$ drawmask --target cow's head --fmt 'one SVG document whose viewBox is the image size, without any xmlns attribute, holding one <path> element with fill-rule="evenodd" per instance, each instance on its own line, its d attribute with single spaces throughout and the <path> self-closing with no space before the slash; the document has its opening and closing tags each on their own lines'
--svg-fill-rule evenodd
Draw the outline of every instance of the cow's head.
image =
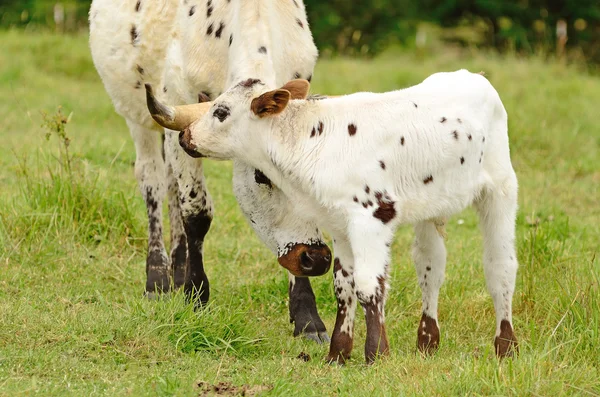
<svg viewBox="0 0 600 397">
<path fill-rule="evenodd" d="M 320 232 L 315 224 L 304 219 L 301 209 L 288 200 L 284 193 L 259 171 L 239 162 L 234 162 L 234 191 L 240 207 L 251 225 L 264 243 L 277 255 L 279 263 L 295 276 L 318 276 L 328 272 L 331 262 L 331 252 L 324 242 Z M 264 118 L 269 114 L 274 114 L 273 103 L 254 101 L 258 98 L 267 99 L 260 93 L 265 91 L 265 86 L 260 81 L 252 79 L 243 82 L 233 87 L 213 102 L 173 107 L 164 105 L 155 98 L 150 86 L 146 84 L 148 108 L 153 117 L 160 125 L 173 130 L 180 130 L 180 144 L 188 154 L 194 157 L 211 157 L 221 159 L 228 159 L 234 156 L 230 146 L 241 143 L 235 141 L 238 125 L 245 122 L 244 118 L 249 116 L 257 120 Z M 294 80 L 283 86 L 276 100 L 285 100 L 285 104 L 292 98 L 305 98 L 310 84 L 304 80 Z M 208 145 L 218 145 L 213 151 L 204 151 L 196 144 L 196 139 L 209 140 Z M 231 129 L 235 124 L 236 130 Z"/>
</svg>

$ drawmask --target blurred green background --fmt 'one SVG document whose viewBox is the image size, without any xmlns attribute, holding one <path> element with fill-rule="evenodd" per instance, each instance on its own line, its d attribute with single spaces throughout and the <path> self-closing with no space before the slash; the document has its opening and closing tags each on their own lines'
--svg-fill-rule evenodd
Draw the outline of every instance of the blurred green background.
<svg viewBox="0 0 600 397">
<path fill-rule="evenodd" d="M 399 0 L 352 1 L 346 0 L 305 0 L 313 34 L 318 47 L 325 56 L 333 54 L 372 56 L 390 47 L 399 46 L 425 51 L 435 51 L 436 44 L 455 45 L 460 47 L 493 48 L 503 51 L 558 56 L 572 61 L 589 63 L 595 70 L 600 64 L 600 0 L 423 0 L 419 1 Z M 0 27 L 18 27 L 33 30 L 50 28 L 66 33 L 79 31 L 87 27 L 87 14 L 91 0 L 0 0 Z"/>
</svg>

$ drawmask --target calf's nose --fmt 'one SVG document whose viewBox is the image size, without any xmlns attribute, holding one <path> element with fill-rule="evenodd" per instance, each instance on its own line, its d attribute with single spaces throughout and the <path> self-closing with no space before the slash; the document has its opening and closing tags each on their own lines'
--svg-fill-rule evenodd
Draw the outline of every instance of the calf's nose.
<svg viewBox="0 0 600 397">
<path fill-rule="evenodd" d="M 187 128 L 179 133 L 179 143 L 186 153 L 192 157 L 196 158 L 203 157 L 200 153 L 196 151 L 196 147 L 191 143 L 191 132 L 189 128 Z"/>
</svg>

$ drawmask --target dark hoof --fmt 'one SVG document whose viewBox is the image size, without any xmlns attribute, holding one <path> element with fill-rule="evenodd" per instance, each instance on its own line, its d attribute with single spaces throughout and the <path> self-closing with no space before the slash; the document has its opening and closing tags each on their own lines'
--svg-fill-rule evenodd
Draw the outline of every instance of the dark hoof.
<svg viewBox="0 0 600 397">
<path fill-rule="evenodd" d="M 338 365 L 342 366 L 346 364 L 346 362 L 350 359 L 350 355 L 348 353 L 348 355 L 340 353 L 341 354 L 334 354 L 330 353 L 325 357 L 325 362 L 330 365 Z"/>
<path fill-rule="evenodd" d="M 426 355 L 430 355 L 436 352 L 439 346 L 440 337 L 440 333 L 436 321 L 432 318 L 423 313 L 419 324 L 418 333 L 417 344 L 418 350 L 422 353 Z"/>
<path fill-rule="evenodd" d="M 208 281 L 205 283 L 200 283 L 200 288 L 191 283 L 187 282 L 184 288 L 185 294 L 187 301 L 193 303 L 195 309 L 200 309 L 205 306 L 208 302 L 209 298 L 209 294 Z M 206 288 L 204 287 L 206 284 Z"/>
<path fill-rule="evenodd" d="M 329 343 L 330 339 L 327 333 L 326 328 L 321 319 L 316 315 L 310 315 L 310 313 L 304 313 L 304 315 L 298 314 L 293 322 L 295 322 L 294 337 L 301 335 L 310 340 L 317 342 L 318 344 L 325 343 Z"/>
<path fill-rule="evenodd" d="M 327 333 L 325 332 L 305 332 L 301 334 L 306 338 L 306 339 L 311 340 L 319 344 L 325 343 L 329 343 L 330 339 Z"/>
<path fill-rule="evenodd" d="M 157 294 L 169 292 L 171 287 L 171 279 L 168 259 L 164 253 L 160 251 L 151 251 L 147 258 L 147 264 L 146 269 L 147 269 L 146 294 Z"/>
<path fill-rule="evenodd" d="M 500 335 L 496 337 L 494 343 L 496 354 L 499 358 L 514 357 L 518 352 L 518 343 L 513 331 L 512 325 L 506 320 L 502 320 L 500 327 Z"/>
</svg>

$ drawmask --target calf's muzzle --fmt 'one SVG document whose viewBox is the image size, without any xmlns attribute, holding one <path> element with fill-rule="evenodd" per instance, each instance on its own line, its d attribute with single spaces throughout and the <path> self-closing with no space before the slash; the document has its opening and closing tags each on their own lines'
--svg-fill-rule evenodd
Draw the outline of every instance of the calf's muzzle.
<svg viewBox="0 0 600 397">
<path fill-rule="evenodd" d="M 295 244 L 286 254 L 279 257 L 278 262 L 295 276 L 300 277 L 318 276 L 326 274 L 329 270 L 332 257 L 330 249 L 324 244 L 319 243 L 315 244 Z"/>
<path fill-rule="evenodd" d="M 205 157 L 202 154 L 196 151 L 196 147 L 191 142 L 191 133 L 189 128 L 187 128 L 179 133 L 179 143 L 186 153 L 192 157 L 196 158 Z"/>
</svg>

